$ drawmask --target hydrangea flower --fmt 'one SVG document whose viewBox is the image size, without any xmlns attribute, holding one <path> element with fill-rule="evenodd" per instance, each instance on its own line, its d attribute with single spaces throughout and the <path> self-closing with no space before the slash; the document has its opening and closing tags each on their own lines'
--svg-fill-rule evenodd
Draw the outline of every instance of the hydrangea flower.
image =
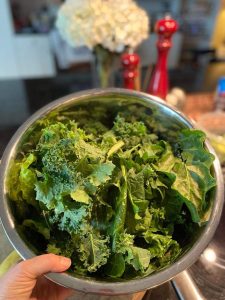
<svg viewBox="0 0 225 300">
<path fill-rule="evenodd" d="M 137 5 L 133 0 L 66 0 L 59 10 L 56 25 L 62 35 L 73 47 L 86 46 L 92 50 L 98 45 L 112 52 L 122 52 L 125 47 L 136 48 L 144 39 L 148 37 L 149 32 L 149 20 L 145 11 L 139 7 Z"/>
</svg>

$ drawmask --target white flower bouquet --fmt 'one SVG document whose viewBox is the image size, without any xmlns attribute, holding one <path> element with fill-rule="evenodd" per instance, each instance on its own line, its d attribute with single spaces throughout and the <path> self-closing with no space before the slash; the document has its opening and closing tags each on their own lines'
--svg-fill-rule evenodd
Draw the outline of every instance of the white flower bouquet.
<svg viewBox="0 0 225 300">
<path fill-rule="evenodd" d="M 85 46 L 94 51 L 97 57 L 103 56 L 99 59 L 106 65 L 109 65 L 109 55 L 123 52 L 126 47 L 134 49 L 148 36 L 149 28 L 149 20 L 145 11 L 139 7 L 137 5 L 133 0 L 66 0 L 59 10 L 56 25 L 62 36 L 74 47 Z"/>
</svg>

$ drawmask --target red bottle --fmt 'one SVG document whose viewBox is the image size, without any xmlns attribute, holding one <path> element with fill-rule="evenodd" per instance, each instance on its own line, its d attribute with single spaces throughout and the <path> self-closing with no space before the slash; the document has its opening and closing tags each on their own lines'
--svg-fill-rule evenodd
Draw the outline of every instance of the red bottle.
<svg viewBox="0 0 225 300">
<path fill-rule="evenodd" d="M 147 92 L 153 95 L 159 96 L 161 98 L 165 100 L 169 88 L 168 77 L 167 63 L 168 53 L 172 45 L 171 39 L 173 34 L 177 31 L 178 27 L 178 23 L 169 16 L 166 16 L 165 18 L 157 22 L 155 28 L 155 32 L 158 33 L 158 40 L 156 45 L 158 50 L 158 57 L 156 65 L 152 76 L 150 82 Z"/>
<path fill-rule="evenodd" d="M 121 61 L 123 68 L 123 87 L 128 89 L 139 90 L 140 88 L 140 83 L 139 68 L 140 58 L 138 55 L 138 54 L 131 52 L 127 53 L 124 53 L 121 57 Z"/>
</svg>

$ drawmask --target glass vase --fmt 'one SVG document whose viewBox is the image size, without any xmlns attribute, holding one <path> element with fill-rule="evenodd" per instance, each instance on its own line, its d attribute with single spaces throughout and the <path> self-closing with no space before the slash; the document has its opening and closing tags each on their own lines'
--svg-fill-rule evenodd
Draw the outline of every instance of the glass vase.
<svg viewBox="0 0 225 300">
<path fill-rule="evenodd" d="M 98 87 L 104 88 L 111 87 L 115 86 L 115 73 L 118 67 L 119 61 L 119 54 L 110 51 L 106 49 L 99 45 L 100 46 L 96 46 L 94 50 L 95 62 L 96 77 L 95 80 L 95 86 Z"/>
</svg>

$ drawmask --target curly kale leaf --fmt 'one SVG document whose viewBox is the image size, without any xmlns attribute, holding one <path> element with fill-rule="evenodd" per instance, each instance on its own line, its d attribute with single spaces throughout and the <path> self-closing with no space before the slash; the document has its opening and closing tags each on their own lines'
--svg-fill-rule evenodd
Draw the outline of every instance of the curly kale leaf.
<svg viewBox="0 0 225 300">
<path fill-rule="evenodd" d="M 97 231 L 93 231 L 90 227 L 90 231 L 86 233 L 80 237 L 79 242 L 78 248 L 79 258 L 83 263 L 84 267 L 91 273 L 96 271 L 102 266 L 106 264 L 109 256 L 110 255 L 109 244 L 109 239 L 110 238 L 101 236 Z"/>
<path fill-rule="evenodd" d="M 158 233 L 154 233 L 150 230 L 144 233 L 144 237 L 146 241 L 149 245 L 148 249 L 150 254 L 150 258 L 153 259 L 153 258 L 157 259 L 156 263 L 158 267 L 162 267 L 174 261 L 178 256 L 181 252 L 181 249 L 177 241 L 173 240 L 172 236 L 159 234 Z"/>
<path fill-rule="evenodd" d="M 114 123 L 113 130 L 116 134 L 118 136 L 120 136 L 124 138 L 126 137 L 137 136 L 143 136 L 147 133 L 147 129 L 144 123 L 143 122 L 139 122 L 137 121 L 132 123 L 128 122 L 126 122 L 124 118 L 118 115 L 116 118 Z"/>
</svg>

